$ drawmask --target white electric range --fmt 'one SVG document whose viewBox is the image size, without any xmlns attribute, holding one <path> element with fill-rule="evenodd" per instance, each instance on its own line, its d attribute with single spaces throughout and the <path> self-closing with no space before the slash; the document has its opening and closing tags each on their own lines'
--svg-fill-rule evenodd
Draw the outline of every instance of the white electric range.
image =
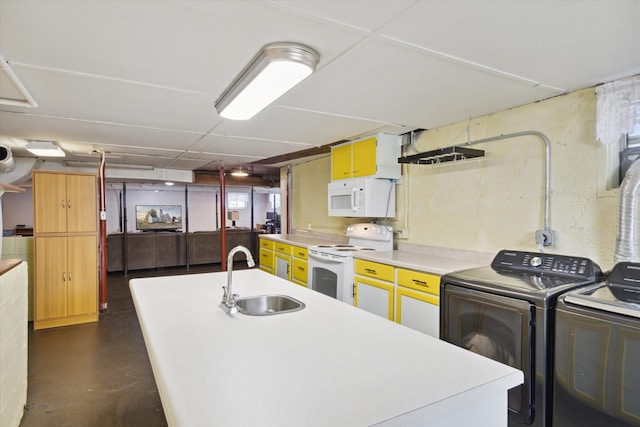
<svg viewBox="0 0 640 427">
<path fill-rule="evenodd" d="M 354 301 L 354 267 L 353 254 L 360 251 L 388 251 L 393 250 L 393 232 L 391 227 L 377 224 L 361 223 L 348 226 L 345 234 L 349 239 L 347 244 L 332 244 L 309 246 L 308 251 L 308 287 L 314 290 L 352 305 Z"/>
</svg>

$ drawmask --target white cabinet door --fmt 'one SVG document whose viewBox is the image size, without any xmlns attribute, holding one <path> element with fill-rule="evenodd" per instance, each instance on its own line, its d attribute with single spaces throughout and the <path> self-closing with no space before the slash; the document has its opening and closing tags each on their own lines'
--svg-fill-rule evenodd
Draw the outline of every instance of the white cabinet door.
<svg viewBox="0 0 640 427">
<path fill-rule="evenodd" d="M 290 273 L 290 268 L 291 258 L 286 258 L 276 255 L 276 260 L 275 275 L 286 280 L 291 280 Z"/>
<path fill-rule="evenodd" d="M 381 282 L 356 277 L 356 294 L 357 301 L 355 305 L 360 308 L 389 320 L 394 320 L 393 304 L 394 288 L 393 284 L 389 284 Z"/>
<path fill-rule="evenodd" d="M 432 295 L 399 287 L 398 294 L 397 322 L 408 327 L 419 331 L 439 339 L 439 298 Z"/>
</svg>

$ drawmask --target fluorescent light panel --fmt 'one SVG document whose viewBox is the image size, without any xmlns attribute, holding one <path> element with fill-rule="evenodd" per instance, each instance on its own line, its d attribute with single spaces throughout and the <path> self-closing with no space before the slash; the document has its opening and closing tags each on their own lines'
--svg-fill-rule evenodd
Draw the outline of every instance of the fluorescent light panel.
<svg viewBox="0 0 640 427">
<path fill-rule="evenodd" d="M 66 156 L 63 150 L 61 149 L 51 141 L 31 141 L 25 146 L 26 150 L 39 157 L 64 157 Z"/>
<path fill-rule="evenodd" d="M 314 72 L 319 60 L 319 56 L 312 48 L 292 43 L 282 42 L 267 45 L 260 51 L 242 71 L 216 102 L 215 107 L 221 117 L 236 120 L 246 120 L 252 117 L 300 82 Z"/>
<path fill-rule="evenodd" d="M 233 176 L 240 177 L 245 177 L 249 175 L 249 174 L 248 170 L 240 168 L 236 169 L 232 169 L 230 174 Z"/>
</svg>

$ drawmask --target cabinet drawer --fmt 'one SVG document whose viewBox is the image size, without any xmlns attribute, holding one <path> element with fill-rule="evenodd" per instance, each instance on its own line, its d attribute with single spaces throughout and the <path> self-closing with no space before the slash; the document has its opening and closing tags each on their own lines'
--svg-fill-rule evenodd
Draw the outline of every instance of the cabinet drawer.
<svg viewBox="0 0 640 427">
<path fill-rule="evenodd" d="M 274 250 L 275 246 L 275 241 L 263 238 L 260 238 L 260 247 L 263 248 L 271 250 Z"/>
<path fill-rule="evenodd" d="M 398 268 L 398 285 L 436 295 L 440 295 L 440 276 L 428 273 L 421 272 L 400 268 Z"/>
<path fill-rule="evenodd" d="M 308 265 L 307 261 L 299 260 L 301 259 L 293 258 L 293 277 L 294 281 L 299 282 L 306 284 L 308 279 Z"/>
<path fill-rule="evenodd" d="M 263 248 L 260 248 L 260 265 L 261 267 L 265 267 L 273 270 L 275 267 L 275 263 L 274 252 Z"/>
<path fill-rule="evenodd" d="M 291 256 L 293 253 L 293 246 L 288 244 L 279 242 L 275 242 L 275 250 L 280 253 Z"/>
<path fill-rule="evenodd" d="M 394 282 L 394 267 L 390 265 L 383 264 L 375 262 L 357 259 L 355 261 L 355 274 L 371 277 L 390 282 Z"/>
<path fill-rule="evenodd" d="M 307 259 L 308 259 L 308 251 L 306 247 L 293 246 L 293 255 L 298 258 Z"/>
</svg>

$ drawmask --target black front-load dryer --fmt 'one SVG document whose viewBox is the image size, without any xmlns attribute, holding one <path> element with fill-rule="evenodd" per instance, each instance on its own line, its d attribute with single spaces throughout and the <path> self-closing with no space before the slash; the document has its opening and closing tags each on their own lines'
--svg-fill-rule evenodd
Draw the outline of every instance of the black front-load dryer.
<svg viewBox="0 0 640 427">
<path fill-rule="evenodd" d="M 553 427 L 615 427 L 640 426 L 640 263 L 623 262 L 616 265 L 605 281 L 560 295 L 556 312 L 555 353 L 553 397 Z"/>
<path fill-rule="evenodd" d="M 519 369 L 524 373 L 524 383 L 510 390 L 508 398 L 509 414 L 509 426 L 524 426 L 551 427 L 553 338 L 555 306 L 559 295 L 572 289 L 592 284 L 601 279 L 600 269 L 588 258 L 504 250 L 497 254 L 490 267 L 473 268 L 444 275 L 441 279 L 440 338 L 459 346 Z"/>
</svg>

